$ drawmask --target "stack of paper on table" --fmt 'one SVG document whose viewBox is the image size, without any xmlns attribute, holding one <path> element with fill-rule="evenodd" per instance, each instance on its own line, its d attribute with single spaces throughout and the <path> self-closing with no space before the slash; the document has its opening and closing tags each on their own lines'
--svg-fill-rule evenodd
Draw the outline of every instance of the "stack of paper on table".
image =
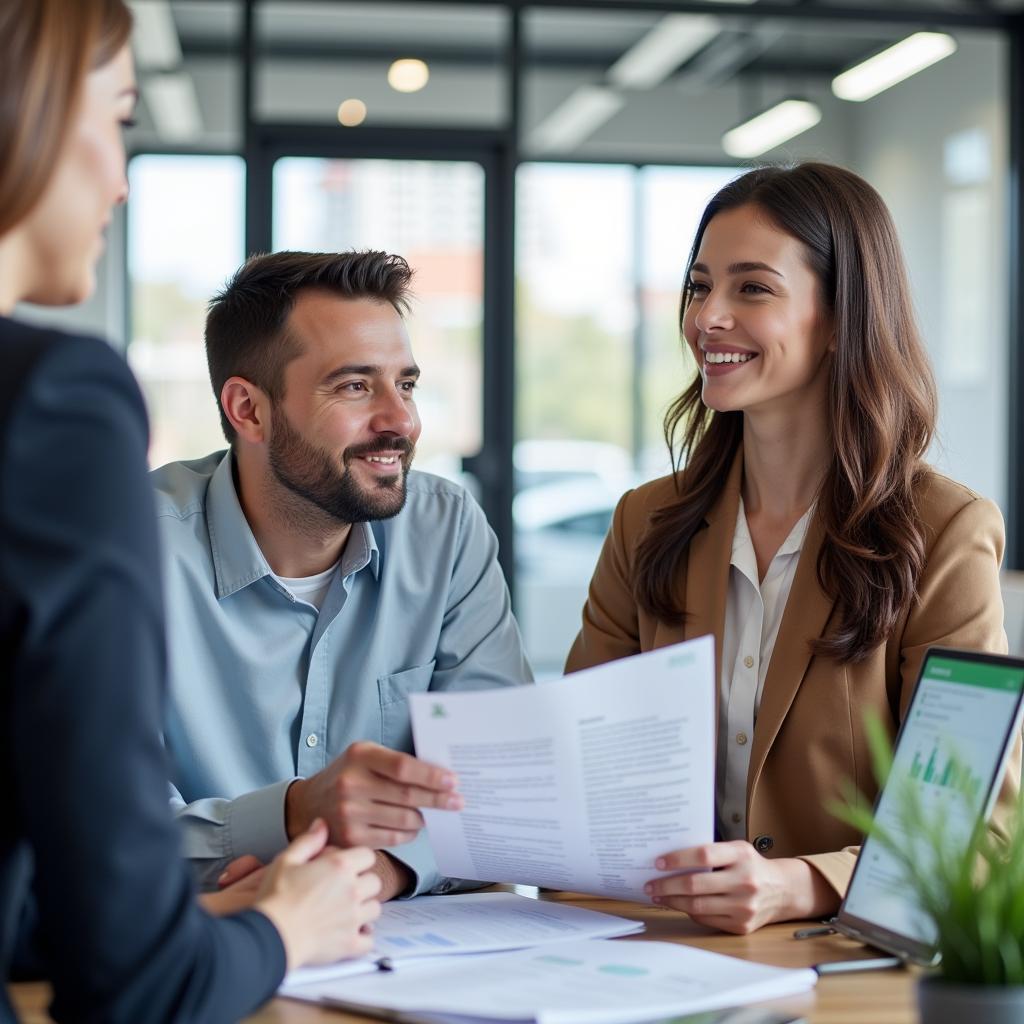
<svg viewBox="0 0 1024 1024">
<path fill-rule="evenodd" d="M 375 947 L 370 956 L 320 967 L 298 969 L 288 974 L 281 992 L 289 995 L 292 989 L 327 980 L 376 971 L 378 959 L 385 957 L 394 964 L 442 956 L 477 954 L 537 946 L 577 939 L 614 937 L 643 931 L 642 922 L 553 902 L 543 902 L 504 891 L 440 896 L 423 896 L 412 900 L 386 903 L 374 927 Z"/>
<path fill-rule="evenodd" d="M 468 964 L 457 959 L 412 965 L 406 970 L 330 981 L 287 992 L 297 998 L 350 1010 L 377 1008 L 415 1013 L 417 1018 L 536 1022 L 540 1024 L 625 1024 L 700 1012 L 800 994 L 812 989 L 817 979 L 813 969 L 789 970 L 735 959 L 688 946 L 664 942 L 580 940 L 545 947 L 476 957 Z"/>
<path fill-rule="evenodd" d="M 657 855 L 713 841 L 715 683 L 713 638 L 709 636 L 613 662 L 546 684 L 471 692 L 410 694 L 410 708 L 417 756 L 455 771 L 466 806 L 461 813 L 424 809 L 427 832 L 440 872 L 455 877 L 522 883 L 650 902 L 642 886 L 660 873 L 653 868 Z"/>
</svg>

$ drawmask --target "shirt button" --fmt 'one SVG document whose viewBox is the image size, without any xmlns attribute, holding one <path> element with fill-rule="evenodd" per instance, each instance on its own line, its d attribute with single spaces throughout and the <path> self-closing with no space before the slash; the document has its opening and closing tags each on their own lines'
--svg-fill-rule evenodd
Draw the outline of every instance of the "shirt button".
<svg viewBox="0 0 1024 1024">
<path fill-rule="evenodd" d="M 744 664 L 746 668 L 751 669 L 754 664 L 754 660 L 752 656 L 749 655 L 744 658 Z"/>
<path fill-rule="evenodd" d="M 765 853 L 771 849 L 774 845 L 774 839 L 769 835 L 763 834 L 758 836 L 754 839 L 753 844 L 756 850 L 761 853 Z"/>
<path fill-rule="evenodd" d="M 740 824 L 742 820 L 742 816 L 738 813 L 733 813 L 731 816 L 732 824 Z"/>
<path fill-rule="evenodd" d="M 736 734 L 735 741 L 736 739 L 737 744 L 742 746 L 746 744 L 748 740 L 748 735 L 744 732 L 740 732 Z"/>
<path fill-rule="evenodd" d="M 306 745 L 311 748 L 316 747 L 318 742 L 318 736 L 314 733 L 312 733 L 306 737 Z"/>
</svg>

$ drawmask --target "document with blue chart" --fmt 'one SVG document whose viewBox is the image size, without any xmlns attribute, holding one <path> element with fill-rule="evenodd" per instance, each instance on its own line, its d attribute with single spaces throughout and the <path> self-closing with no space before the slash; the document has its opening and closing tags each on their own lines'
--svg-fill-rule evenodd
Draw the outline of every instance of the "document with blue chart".
<svg viewBox="0 0 1024 1024">
<path fill-rule="evenodd" d="M 459 957 L 577 940 L 615 937 L 644 931 L 641 922 L 565 904 L 541 901 L 509 892 L 486 892 L 435 896 L 420 896 L 413 900 L 387 902 L 374 926 L 374 950 L 369 956 L 325 966 L 299 969 L 289 973 L 282 990 L 285 994 L 325 980 L 376 971 L 384 958 L 393 969 L 401 969 L 406 964 L 441 957 Z"/>
</svg>

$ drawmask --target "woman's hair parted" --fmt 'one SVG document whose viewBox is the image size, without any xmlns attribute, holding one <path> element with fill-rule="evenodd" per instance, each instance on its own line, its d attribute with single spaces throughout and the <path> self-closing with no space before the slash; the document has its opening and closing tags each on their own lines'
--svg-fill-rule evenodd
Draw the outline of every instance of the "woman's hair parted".
<svg viewBox="0 0 1024 1024">
<path fill-rule="evenodd" d="M 801 242 L 833 323 L 835 346 L 829 369 L 831 455 L 816 503 L 825 536 L 816 566 L 820 585 L 838 601 L 838 621 L 829 635 L 816 641 L 813 652 L 845 662 L 860 661 L 889 636 L 914 599 L 925 558 L 925 536 L 916 511 L 915 489 L 937 421 L 934 377 L 916 325 L 902 253 L 891 217 L 879 194 L 860 177 L 839 167 L 806 162 L 792 168 L 757 168 L 724 186 L 709 203 L 698 226 L 683 285 L 679 325 L 692 295 L 690 271 L 709 221 L 720 212 L 751 204 L 774 226 Z M 678 574 L 690 543 L 721 491 L 743 437 L 742 412 L 713 412 L 703 404 L 700 374 L 666 412 L 664 431 L 676 471 L 677 499 L 653 513 L 637 551 L 634 593 L 640 606 L 663 621 L 677 621 L 686 614 L 678 598 Z"/>
<path fill-rule="evenodd" d="M 0 235 L 4 234 L 26 217 L 45 192 L 76 109 L 86 74 L 111 60 L 129 40 L 133 20 L 124 0 L 0 0 Z"/>
</svg>

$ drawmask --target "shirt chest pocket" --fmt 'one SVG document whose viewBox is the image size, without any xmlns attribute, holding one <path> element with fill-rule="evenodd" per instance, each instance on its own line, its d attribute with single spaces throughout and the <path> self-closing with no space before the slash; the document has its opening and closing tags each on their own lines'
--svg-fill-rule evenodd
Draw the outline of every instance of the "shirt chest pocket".
<svg viewBox="0 0 1024 1024">
<path fill-rule="evenodd" d="M 381 743 L 389 748 L 412 752 L 413 746 L 407 696 L 412 693 L 426 692 L 430 686 L 436 662 L 432 660 L 425 664 L 387 675 L 378 678 L 381 719 Z"/>
</svg>

